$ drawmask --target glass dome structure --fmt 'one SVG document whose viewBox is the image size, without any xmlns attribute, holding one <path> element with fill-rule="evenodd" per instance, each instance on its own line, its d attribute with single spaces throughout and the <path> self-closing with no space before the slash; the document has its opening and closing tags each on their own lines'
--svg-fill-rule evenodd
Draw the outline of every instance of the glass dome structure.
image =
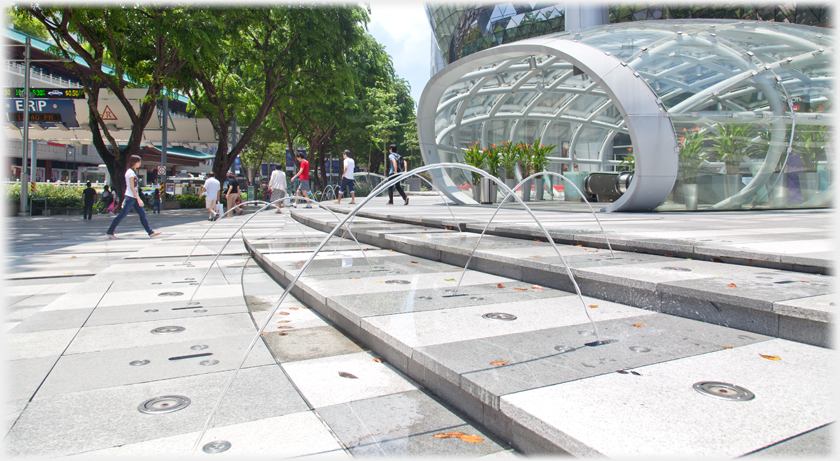
<svg viewBox="0 0 840 461">
<path fill-rule="evenodd" d="M 463 162 L 463 149 L 478 142 L 482 148 L 501 143 L 540 140 L 542 144 L 558 146 L 550 156 L 548 171 L 579 172 L 615 172 L 623 160 L 634 160 L 634 176 L 625 193 L 604 209 L 612 211 L 827 207 L 832 195 L 831 181 L 834 159 L 830 144 L 833 94 L 833 39 L 826 28 L 776 22 L 694 19 L 618 23 L 542 36 L 501 45 L 464 57 L 435 74 L 424 90 L 418 110 L 419 143 L 426 163 Z M 457 203 L 476 203 L 461 190 L 470 182 L 459 171 L 433 172 L 435 184 Z M 548 198 L 562 198 L 557 180 L 546 176 Z"/>
</svg>

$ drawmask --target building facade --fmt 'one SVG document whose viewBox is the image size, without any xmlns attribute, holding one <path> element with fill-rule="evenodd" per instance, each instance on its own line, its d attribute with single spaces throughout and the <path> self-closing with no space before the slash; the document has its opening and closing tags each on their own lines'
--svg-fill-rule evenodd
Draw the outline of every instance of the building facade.
<svg viewBox="0 0 840 461">
<path fill-rule="evenodd" d="M 582 189 L 592 172 L 615 174 L 622 162 L 636 164 L 628 189 L 604 209 L 609 211 L 785 208 L 829 206 L 834 158 L 830 143 L 833 78 L 831 59 L 833 44 L 832 29 L 791 23 L 797 21 L 828 25 L 827 9 L 809 6 L 753 8 L 746 16 L 774 18 L 769 21 L 696 18 L 732 14 L 728 9 L 609 6 L 590 12 L 534 3 L 530 11 L 498 5 L 449 10 L 429 8 L 431 22 L 441 24 L 441 55 L 451 63 L 434 75 L 421 96 L 418 118 L 422 152 L 427 163 L 463 162 L 462 149 L 478 141 L 483 148 L 506 141 L 521 141 L 557 145 L 547 171 L 562 172 Z M 462 190 L 469 180 L 459 172 L 433 172 L 436 182 L 454 201 L 474 203 Z M 548 28 L 557 10 L 565 27 L 571 23 L 585 27 L 508 42 L 504 38 L 533 34 L 535 10 Z M 532 191 L 535 199 L 580 200 L 580 196 L 553 176 L 546 176 L 546 191 Z M 501 43 L 468 39 L 467 23 L 481 30 L 528 28 L 500 35 Z M 613 23 L 587 26 L 606 17 Z M 692 19 L 663 19 L 678 16 L 692 15 Z"/>
</svg>

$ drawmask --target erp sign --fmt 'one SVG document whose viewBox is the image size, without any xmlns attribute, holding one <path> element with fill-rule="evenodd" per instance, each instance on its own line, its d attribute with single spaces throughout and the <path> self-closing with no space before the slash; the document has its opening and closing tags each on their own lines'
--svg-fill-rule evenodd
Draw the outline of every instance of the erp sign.
<svg viewBox="0 0 840 461">
<path fill-rule="evenodd" d="M 29 106 L 30 113 L 38 113 L 59 114 L 57 118 L 63 122 L 68 127 L 79 127 L 76 118 L 74 101 L 67 99 L 62 100 L 36 99 L 29 99 Z M 22 116 L 17 116 L 12 114 L 24 113 L 24 103 L 26 101 L 22 98 L 8 99 L 5 102 L 8 121 L 22 124 Z"/>
</svg>

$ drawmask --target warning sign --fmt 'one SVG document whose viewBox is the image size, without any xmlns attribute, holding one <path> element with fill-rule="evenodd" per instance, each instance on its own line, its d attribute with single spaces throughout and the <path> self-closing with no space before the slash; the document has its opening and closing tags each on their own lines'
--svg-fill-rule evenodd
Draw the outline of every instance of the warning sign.
<svg viewBox="0 0 840 461">
<path fill-rule="evenodd" d="M 117 121 L 118 119 L 112 110 L 106 105 L 104 112 L 101 115 L 102 119 L 106 121 Z"/>
</svg>

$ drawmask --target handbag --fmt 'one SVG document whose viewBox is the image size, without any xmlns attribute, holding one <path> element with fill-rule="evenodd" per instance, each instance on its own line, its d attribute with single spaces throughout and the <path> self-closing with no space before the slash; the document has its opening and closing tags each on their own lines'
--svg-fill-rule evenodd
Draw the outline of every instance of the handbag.
<svg viewBox="0 0 840 461">
<path fill-rule="evenodd" d="M 115 203 L 113 200 L 107 208 L 107 212 L 108 211 L 112 213 L 113 213 L 115 209 Z"/>
</svg>

